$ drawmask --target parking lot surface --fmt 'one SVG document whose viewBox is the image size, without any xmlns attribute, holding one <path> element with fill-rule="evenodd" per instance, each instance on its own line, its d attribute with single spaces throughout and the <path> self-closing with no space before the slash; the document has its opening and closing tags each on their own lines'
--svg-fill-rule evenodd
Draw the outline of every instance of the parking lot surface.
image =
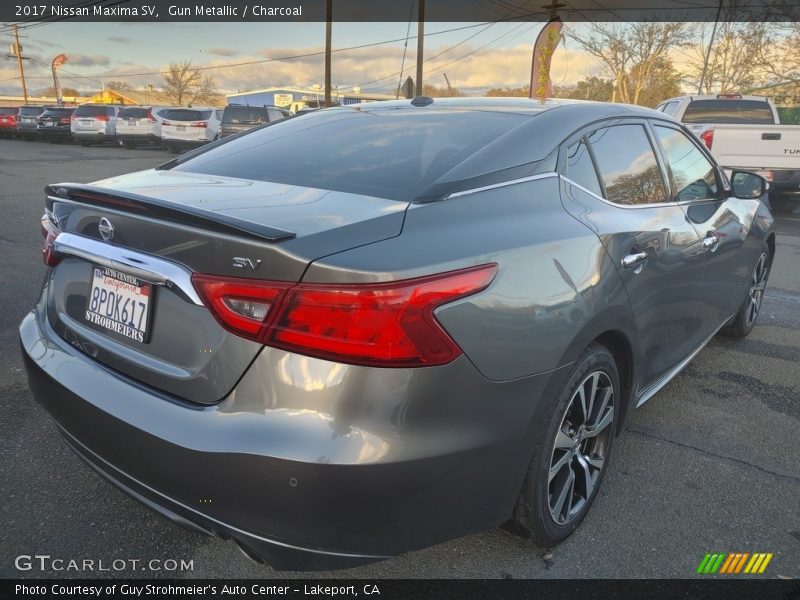
<svg viewBox="0 0 800 600">
<path fill-rule="evenodd" d="M 800 464 L 798 448 L 800 413 L 800 210 L 778 212 L 777 255 L 758 324 L 746 340 L 714 339 L 677 378 L 634 414 L 615 446 L 606 480 L 588 517 L 573 536 L 555 549 L 540 549 L 502 529 L 468 536 L 372 565 L 329 573 L 280 573 L 247 560 L 232 543 L 187 532 L 161 518 L 107 483 L 70 451 L 53 424 L 28 391 L 17 339 L 17 326 L 37 298 L 44 271 L 40 255 L 39 221 L 43 207 L 43 186 L 60 181 L 86 182 L 154 166 L 172 157 L 156 148 L 85 147 L 0 139 L 0 433 L 0 516 L 4 527 L 0 539 L 0 577 L 54 576 L 77 577 L 366 577 L 572 578 L 692 577 L 705 552 L 771 552 L 775 555 L 764 576 L 800 577 Z M 169 559 L 192 561 L 193 570 L 18 571 L 14 564 L 16 556 L 38 554 L 62 558 L 102 560 L 107 566 L 115 559 Z"/>
</svg>

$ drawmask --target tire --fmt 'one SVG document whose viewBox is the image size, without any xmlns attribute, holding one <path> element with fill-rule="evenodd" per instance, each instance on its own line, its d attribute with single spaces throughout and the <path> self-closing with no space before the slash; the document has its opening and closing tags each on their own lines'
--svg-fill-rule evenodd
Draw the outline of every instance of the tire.
<svg viewBox="0 0 800 600">
<path fill-rule="evenodd" d="M 136 143 L 132 141 L 126 141 L 121 143 L 126 149 L 128 149 L 132 150 L 136 148 Z"/>
<path fill-rule="evenodd" d="M 721 330 L 721 334 L 731 338 L 744 338 L 751 332 L 757 319 L 771 268 L 772 258 L 769 247 L 765 243 L 751 271 L 748 281 L 748 288 L 733 319 Z"/>
<path fill-rule="evenodd" d="M 577 360 L 557 400 L 545 430 L 540 452 L 532 459 L 514 515 L 515 522 L 529 533 L 533 541 L 541 547 L 550 547 L 562 541 L 572 534 L 589 510 L 607 470 L 619 415 L 621 399 L 618 368 L 612 354 L 603 346 L 593 342 Z M 591 397 L 587 429 L 580 389 L 584 398 Z"/>
<path fill-rule="evenodd" d="M 81 146 L 85 147 L 89 147 L 91 144 L 90 142 L 86 141 L 82 141 L 80 142 Z"/>
</svg>

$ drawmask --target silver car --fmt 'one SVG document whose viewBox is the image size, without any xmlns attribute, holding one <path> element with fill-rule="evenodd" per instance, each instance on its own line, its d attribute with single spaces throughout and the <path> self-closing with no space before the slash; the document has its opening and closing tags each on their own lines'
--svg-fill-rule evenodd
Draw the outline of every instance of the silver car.
<svg viewBox="0 0 800 600">
<path fill-rule="evenodd" d="M 123 107 L 119 105 L 99 104 L 85 104 L 77 107 L 71 118 L 70 130 L 73 139 L 86 147 L 95 143 L 112 142 L 116 141 L 116 129 L 117 115 Z"/>
<path fill-rule="evenodd" d="M 46 188 L 43 255 L 48 271 L 39 302 L 19 329 L 32 394 L 52 415 L 70 446 L 112 483 L 180 525 L 233 540 L 250 556 L 282 569 L 342 567 L 376 560 L 514 520 L 541 545 L 554 545 L 569 536 L 587 514 L 608 468 L 614 440 L 633 411 L 658 393 L 719 331 L 736 338 L 749 334 L 758 315 L 775 250 L 774 219 L 760 199 L 766 184 L 758 175 L 735 171 L 729 180 L 702 144 L 671 117 L 649 109 L 606 103 L 535 102 L 519 99 L 419 99 L 318 110 L 299 118 L 286 118 L 179 157 L 156 168 L 87 184 L 59 183 Z"/>
<path fill-rule="evenodd" d="M 119 144 L 127 148 L 131 149 L 141 144 L 161 144 L 161 126 L 164 116 L 170 107 L 162 106 L 130 106 L 122 109 L 117 116 L 116 129 L 117 140 Z"/>
</svg>

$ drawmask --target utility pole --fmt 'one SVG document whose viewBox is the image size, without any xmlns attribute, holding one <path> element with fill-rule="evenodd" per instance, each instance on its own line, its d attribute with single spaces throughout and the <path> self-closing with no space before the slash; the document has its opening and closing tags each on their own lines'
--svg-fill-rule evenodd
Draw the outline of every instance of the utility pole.
<svg viewBox="0 0 800 600">
<path fill-rule="evenodd" d="M 720 18 L 723 5 L 723 0 L 720 0 L 717 12 L 708 47 L 704 59 L 703 67 L 698 87 L 698 95 L 702 93 L 702 89 L 704 84 L 713 44 Z"/>
<path fill-rule="evenodd" d="M 326 39 L 325 62 L 325 83 L 324 102 L 326 107 L 331 105 L 331 48 L 332 26 L 332 0 L 327 0 L 326 5 Z"/>
<path fill-rule="evenodd" d="M 423 63 L 424 41 L 424 22 L 425 0 L 419 0 L 418 24 L 417 43 L 416 87 L 415 96 L 419 96 L 423 95 Z"/>
<path fill-rule="evenodd" d="M 13 24 L 15 41 L 14 48 L 14 53 L 17 57 L 23 91 L 24 101 L 27 106 L 28 103 L 28 96 L 25 78 L 23 61 L 22 48 L 19 41 L 18 28 L 17 24 Z"/>
</svg>

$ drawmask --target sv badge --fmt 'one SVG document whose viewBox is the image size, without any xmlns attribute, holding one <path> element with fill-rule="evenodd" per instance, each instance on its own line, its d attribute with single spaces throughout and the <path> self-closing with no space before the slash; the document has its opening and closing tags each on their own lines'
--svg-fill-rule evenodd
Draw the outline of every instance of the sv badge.
<svg viewBox="0 0 800 600">
<path fill-rule="evenodd" d="M 248 267 L 252 270 L 256 270 L 262 262 L 261 258 L 253 260 L 253 259 L 245 257 L 233 257 L 232 262 L 232 266 L 236 268 L 248 268 Z"/>
</svg>

